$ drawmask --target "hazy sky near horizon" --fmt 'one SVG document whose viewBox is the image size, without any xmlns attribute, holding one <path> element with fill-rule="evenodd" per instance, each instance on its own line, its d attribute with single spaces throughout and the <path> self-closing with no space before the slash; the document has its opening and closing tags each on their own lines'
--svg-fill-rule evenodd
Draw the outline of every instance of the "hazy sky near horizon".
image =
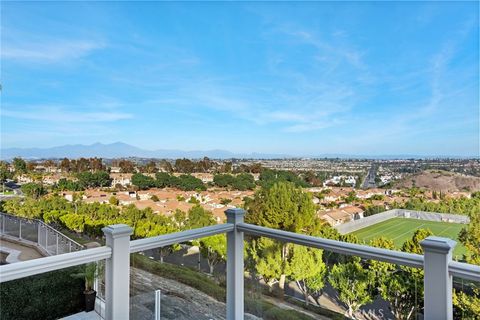
<svg viewBox="0 0 480 320">
<path fill-rule="evenodd" d="M 1 70 L 2 76 L 1 137 L 2 147 L 48 147 L 67 144 L 122 141 L 145 149 L 177 149 L 192 150 L 223 149 L 235 152 L 252 152 L 309 155 L 332 153 L 372 155 L 399 154 L 479 156 L 479 3 L 469 2 L 239 2 L 3 2 L 1 16 Z"/>
</svg>

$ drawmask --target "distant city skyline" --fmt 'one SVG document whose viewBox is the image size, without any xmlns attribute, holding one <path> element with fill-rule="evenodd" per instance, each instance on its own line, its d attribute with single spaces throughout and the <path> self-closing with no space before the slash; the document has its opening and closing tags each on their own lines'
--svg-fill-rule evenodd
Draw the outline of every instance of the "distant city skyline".
<svg viewBox="0 0 480 320">
<path fill-rule="evenodd" d="M 70 144 L 112 143 L 119 141 L 144 149 L 208 150 L 219 149 L 241 154 L 255 153 L 300 156 L 328 154 L 366 155 L 479 156 L 479 2 L 304 2 L 298 3 L 276 2 L 184 2 L 3 2 L 1 18 L 2 45 L 1 148 L 45 148 Z"/>
</svg>

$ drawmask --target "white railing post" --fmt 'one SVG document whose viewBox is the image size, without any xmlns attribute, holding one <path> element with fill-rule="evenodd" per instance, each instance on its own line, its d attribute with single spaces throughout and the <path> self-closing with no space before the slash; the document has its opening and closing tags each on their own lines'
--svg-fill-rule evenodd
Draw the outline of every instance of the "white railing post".
<svg viewBox="0 0 480 320">
<path fill-rule="evenodd" d="M 155 293 L 155 320 L 161 320 L 161 290 L 156 290 Z"/>
<path fill-rule="evenodd" d="M 237 231 L 236 228 L 232 231 L 227 233 L 227 267 L 226 272 L 227 288 L 226 307 L 227 311 L 226 316 L 227 320 L 244 320 L 244 237 L 243 232 Z M 226 210 L 225 213 L 227 217 L 227 223 L 231 223 L 235 225 L 244 221 L 245 210 L 236 208 Z"/>
<path fill-rule="evenodd" d="M 456 242 L 450 239 L 432 236 L 429 236 L 419 244 L 423 247 L 424 255 L 424 320 L 453 320 L 452 291 L 452 277 L 449 273 L 449 264 L 452 260 L 452 253 L 455 246 Z"/>
<path fill-rule="evenodd" d="M 106 238 L 106 245 L 112 249 L 112 257 L 106 260 L 105 273 L 105 320 L 129 320 L 129 297 L 130 275 L 130 239 L 133 229 L 127 225 L 123 224 L 118 224 L 105 227 L 102 229 Z"/>
<path fill-rule="evenodd" d="M 19 239 L 22 239 L 22 221 L 20 218 L 19 223 Z"/>
</svg>

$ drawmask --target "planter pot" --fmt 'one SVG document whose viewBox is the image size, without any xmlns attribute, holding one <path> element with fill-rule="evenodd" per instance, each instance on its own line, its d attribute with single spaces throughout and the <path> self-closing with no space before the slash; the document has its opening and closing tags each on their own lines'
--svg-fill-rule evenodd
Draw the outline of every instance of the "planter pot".
<svg viewBox="0 0 480 320">
<path fill-rule="evenodd" d="M 89 312 L 94 310 L 95 306 L 96 295 L 96 291 L 92 290 L 91 291 L 85 292 L 84 291 L 85 299 L 85 312 Z"/>
</svg>

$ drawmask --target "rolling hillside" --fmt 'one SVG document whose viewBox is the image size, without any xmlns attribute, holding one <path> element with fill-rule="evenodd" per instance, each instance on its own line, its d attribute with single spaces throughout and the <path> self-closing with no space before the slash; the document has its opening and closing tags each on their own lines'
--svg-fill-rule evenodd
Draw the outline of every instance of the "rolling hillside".
<svg viewBox="0 0 480 320">
<path fill-rule="evenodd" d="M 480 177 L 470 176 L 445 171 L 433 170 L 428 170 L 416 174 L 407 176 L 399 181 L 395 184 L 395 188 L 409 188 L 414 186 L 431 190 L 450 192 L 463 191 L 471 192 L 480 190 Z"/>
</svg>

